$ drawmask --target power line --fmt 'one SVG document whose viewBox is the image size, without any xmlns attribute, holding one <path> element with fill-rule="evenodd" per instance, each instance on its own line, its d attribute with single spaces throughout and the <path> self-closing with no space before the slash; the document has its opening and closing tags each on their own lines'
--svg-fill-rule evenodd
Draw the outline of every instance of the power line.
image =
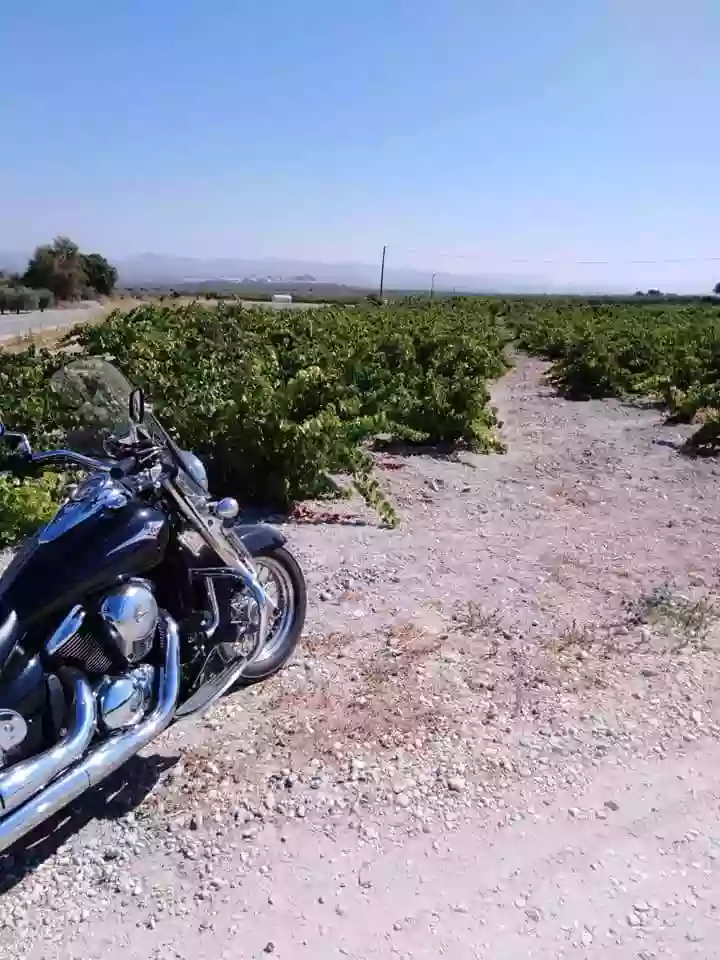
<svg viewBox="0 0 720 960">
<path fill-rule="evenodd" d="M 626 258 L 592 259 L 540 258 L 506 258 L 491 256 L 459 254 L 450 252 L 434 252 L 414 248 L 398 247 L 394 248 L 405 253 L 422 254 L 430 260 L 441 258 L 459 260 L 478 263 L 489 262 L 494 264 L 557 265 L 614 265 L 618 264 L 639 265 L 695 263 L 708 262 L 720 262 L 720 255 L 658 258 Z M 388 245 L 389 249 L 394 249 Z"/>
</svg>

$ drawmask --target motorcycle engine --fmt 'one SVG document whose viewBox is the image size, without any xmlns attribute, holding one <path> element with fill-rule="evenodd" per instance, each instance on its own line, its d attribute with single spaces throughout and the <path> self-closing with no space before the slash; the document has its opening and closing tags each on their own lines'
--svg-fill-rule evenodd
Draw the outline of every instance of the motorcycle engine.
<svg viewBox="0 0 720 960">
<path fill-rule="evenodd" d="M 159 618 L 158 605 L 149 582 L 139 579 L 132 579 L 106 594 L 100 605 L 100 617 L 111 643 L 128 662 L 137 663 L 147 656 L 152 647 Z"/>
</svg>

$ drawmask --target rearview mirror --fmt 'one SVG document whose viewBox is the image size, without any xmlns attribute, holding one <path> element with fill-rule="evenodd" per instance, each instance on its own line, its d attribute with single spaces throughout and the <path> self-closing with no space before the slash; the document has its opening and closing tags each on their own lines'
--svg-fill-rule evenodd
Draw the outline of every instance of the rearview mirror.
<svg viewBox="0 0 720 960">
<path fill-rule="evenodd" d="M 130 392 L 129 403 L 129 416 L 133 424 L 138 425 L 143 423 L 145 410 L 144 396 L 143 391 L 139 388 L 135 388 Z"/>
</svg>

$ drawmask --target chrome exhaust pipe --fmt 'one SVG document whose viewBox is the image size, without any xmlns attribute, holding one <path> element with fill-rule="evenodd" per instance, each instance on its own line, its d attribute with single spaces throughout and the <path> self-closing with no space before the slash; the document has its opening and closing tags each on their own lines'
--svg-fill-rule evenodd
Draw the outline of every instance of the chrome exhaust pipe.
<svg viewBox="0 0 720 960">
<path fill-rule="evenodd" d="M 71 707 L 72 713 L 67 733 L 53 747 L 37 756 L 18 763 L 0 775 L 0 817 L 15 810 L 40 791 L 49 782 L 80 759 L 88 748 L 96 729 L 96 703 L 89 682 L 79 671 L 67 669 L 66 673 L 72 693 Z"/>
<path fill-rule="evenodd" d="M 0 853 L 40 824 L 120 767 L 164 730 L 173 719 L 180 687 L 180 642 L 177 624 L 169 615 L 163 614 L 166 633 L 165 663 L 159 672 L 157 705 L 148 718 L 133 728 L 113 736 L 102 742 L 81 761 L 58 777 L 36 796 L 0 820 Z"/>
</svg>

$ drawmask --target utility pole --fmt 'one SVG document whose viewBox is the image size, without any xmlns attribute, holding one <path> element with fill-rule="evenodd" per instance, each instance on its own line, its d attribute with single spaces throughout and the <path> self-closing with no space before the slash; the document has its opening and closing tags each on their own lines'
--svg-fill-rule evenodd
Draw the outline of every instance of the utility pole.
<svg viewBox="0 0 720 960">
<path fill-rule="evenodd" d="M 381 266 L 380 279 L 380 286 L 379 293 L 381 300 L 383 296 L 384 286 L 384 277 L 385 265 L 386 253 L 387 245 L 383 245 L 382 254 Z"/>
<path fill-rule="evenodd" d="M 435 287 L 436 274 L 434 271 L 432 274 L 431 284 L 430 297 L 432 298 L 434 297 Z"/>
</svg>

